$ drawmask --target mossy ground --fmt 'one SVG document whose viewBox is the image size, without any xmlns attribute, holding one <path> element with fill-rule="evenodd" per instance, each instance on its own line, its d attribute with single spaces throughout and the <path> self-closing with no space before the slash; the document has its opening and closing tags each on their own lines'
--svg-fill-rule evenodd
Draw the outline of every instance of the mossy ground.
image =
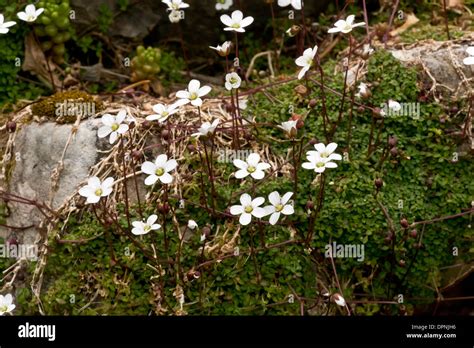
<svg viewBox="0 0 474 348">
<path fill-rule="evenodd" d="M 326 179 L 327 189 L 323 208 L 317 220 L 311 253 L 300 244 L 258 252 L 256 259 L 261 277 L 259 282 L 252 257 L 245 255 L 215 263 L 201 270 L 201 278 L 184 282 L 185 310 L 190 315 L 251 314 L 296 315 L 301 311 L 298 302 L 287 301 L 293 292 L 303 297 L 314 298 L 318 295 L 317 285 L 326 272 L 331 273 L 330 263 L 324 256 L 325 245 L 331 240 L 341 244 L 365 244 L 365 257 L 362 262 L 352 259 L 336 259 L 339 278 L 346 288 L 345 299 L 392 300 L 398 294 L 403 294 L 407 311 L 412 314 L 416 306 L 423 306 L 434 301 L 437 296 L 435 286 L 440 286 L 440 268 L 472 259 L 472 227 L 467 216 L 425 225 L 423 231 L 422 248 L 418 247 L 419 238 L 408 237 L 409 230 L 399 229 L 399 219 L 406 218 L 410 223 L 458 213 L 470 207 L 474 191 L 472 180 L 474 162 L 468 156 L 460 156 L 458 161 L 451 161 L 459 145 L 456 139 L 446 136 L 446 130 L 460 123 L 462 119 L 450 118 L 442 106 L 430 100 L 421 101 L 422 92 L 417 83 L 418 71 L 404 67 L 384 51 L 379 51 L 370 60 L 366 81 L 372 85 L 372 105 L 378 106 L 389 99 L 410 103 L 420 103 L 420 117 L 390 117 L 377 120 L 375 130 L 380 132 L 381 144 L 367 157 L 372 118 L 371 111 L 354 109 L 350 144 L 348 140 L 349 119 L 348 101 L 343 109 L 343 119 L 333 140 L 339 144 L 340 153 L 347 152 L 348 156 L 335 170 L 328 171 Z M 90 212 L 70 219 L 63 238 L 71 240 L 96 237 L 85 244 L 61 244 L 51 241 L 42 300 L 47 314 L 125 315 L 145 315 L 159 312 L 159 304 L 171 314 L 178 311 L 179 305 L 173 293 L 176 286 L 175 265 L 162 269 L 165 273 L 161 278 L 148 266 L 144 255 L 124 237 L 112 230 L 105 231 Z M 260 93 L 250 100 L 248 114 L 256 115 L 256 122 L 277 124 L 289 119 L 291 107 L 296 114 L 307 115 L 301 132 L 306 140 L 313 138 L 324 140 L 320 89 L 310 81 L 311 94 L 303 98 L 294 92 L 295 82 L 268 90 L 275 100 Z M 300 171 L 296 212 L 290 219 L 295 233 L 308 231 L 308 216 L 305 206 L 308 199 L 315 200 L 318 188 L 314 183 L 314 173 Z M 268 145 L 272 154 L 287 158 L 289 142 L 274 141 L 282 138 L 282 131 L 275 127 L 263 126 L 252 132 L 253 142 Z M 183 224 L 191 216 L 201 227 L 210 224 L 234 232 L 236 227 L 231 220 L 210 221 L 205 210 L 188 206 L 176 216 Z M 200 263 L 199 232 L 182 247 L 181 269 L 188 270 Z M 223 211 L 232 194 L 241 189 L 253 190 L 250 185 L 232 179 L 217 187 L 218 209 Z M 274 190 L 285 192 L 293 189 L 292 178 L 284 174 L 258 187 L 258 196 L 266 196 Z M 361 304 L 356 306 L 356 314 L 400 313 L 398 305 Z M 388 225 L 376 198 L 386 207 L 397 228 L 395 251 L 385 241 Z M 275 226 L 264 230 L 268 244 L 289 240 L 291 228 Z M 35 314 L 37 310 L 28 288 L 23 288 L 18 298 L 20 314 Z M 258 230 L 254 228 L 242 228 L 238 244 L 242 250 L 259 243 Z M 334 63 L 330 61 L 325 66 L 327 86 L 341 92 L 343 78 L 341 73 L 334 75 Z M 383 165 L 379 165 L 388 135 L 395 135 L 398 139 L 399 154 L 388 158 Z M 339 114 L 340 97 L 327 93 L 326 105 L 330 119 L 335 122 Z M 142 238 L 144 244 L 156 241 L 158 255 L 165 255 L 162 231 Z M 200 201 L 198 183 L 190 182 L 183 188 L 191 201 Z M 216 164 L 216 177 L 228 178 L 234 169 L 231 163 Z M 169 255 L 176 254 L 178 242 L 176 235 L 171 234 Z M 114 252 L 119 262 L 113 266 L 107 236 L 110 232 Z M 382 178 L 385 184 L 375 198 L 374 178 Z M 187 164 L 198 171 L 202 164 L 191 155 Z M 309 109 L 307 105 L 311 97 L 319 101 L 315 109 Z M 452 255 L 455 247 L 459 249 L 458 256 Z M 447 122 L 440 123 L 441 116 L 447 117 Z M 171 200 L 170 204 L 178 206 L 179 202 Z M 123 215 L 121 225 L 126 225 Z"/>
</svg>

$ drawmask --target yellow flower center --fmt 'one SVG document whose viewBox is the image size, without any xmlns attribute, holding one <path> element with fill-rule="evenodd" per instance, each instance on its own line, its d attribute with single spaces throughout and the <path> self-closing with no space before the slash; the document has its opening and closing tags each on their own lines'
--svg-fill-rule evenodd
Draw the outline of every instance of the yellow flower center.
<svg viewBox="0 0 474 348">
<path fill-rule="evenodd" d="M 144 227 L 144 231 L 147 232 L 151 230 L 151 226 L 147 224 L 145 224 Z"/>
<path fill-rule="evenodd" d="M 234 23 L 232 26 L 232 28 L 237 29 L 241 28 L 240 27 L 240 24 L 238 23 Z"/>
<path fill-rule="evenodd" d="M 281 212 L 283 210 L 284 206 L 280 204 L 279 204 L 275 206 L 275 210 L 278 212 Z"/>
<path fill-rule="evenodd" d="M 318 162 L 317 164 L 316 162 L 316 167 L 321 168 L 322 166 L 323 168 L 325 164 L 323 163 L 325 162 Z"/>
<path fill-rule="evenodd" d="M 156 175 L 158 176 L 162 176 L 165 172 L 163 168 L 158 168 L 155 172 Z"/>
<path fill-rule="evenodd" d="M 193 93 L 190 95 L 190 99 L 193 100 L 197 99 L 198 97 L 199 96 L 195 93 Z"/>
<path fill-rule="evenodd" d="M 246 206 L 244 210 L 246 212 L 244 213 L 249 213 L 249 214 L 253 211 L 253 207 L 251 206 Z"/>
<path fill-rule="evenodd" d="M 251 173 L 255 172 L 256 170 L 256 168 L 252 166 L 249 166 L 247 169 L 248 172 Z"/>
<path fill-rule="evenodd" d="M 7 312 L 8 308 L 8 306 L 4 305 L 5 306 L 0 306 L 0 313 L 2 313 Z"/>
<path fill-rule="evenodd" d="M 97 196 L 101 196 L 103 192 L 103 190 L 102 189 L 98 189 L 95 191 L 95 195 Z"/>
<path fill-rule="evenodd" d="M 112 131 L 117 131 L 119 128 L 119 124 L 115 123 L 111 126 Z"/>
</svg>

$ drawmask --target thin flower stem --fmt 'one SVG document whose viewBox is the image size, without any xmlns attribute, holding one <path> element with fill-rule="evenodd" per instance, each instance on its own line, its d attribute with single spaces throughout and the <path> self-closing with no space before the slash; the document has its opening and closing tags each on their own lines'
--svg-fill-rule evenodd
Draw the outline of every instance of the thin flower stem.
<svg viewBox="0 0 474 348">
<path fill-rule="evenodd" d="M 124 180 L 123 183 L 125 199 L 125 210 L 127 221 L 128 226 L 129 230 L 131 228 L 130 211 L 129 206 L 128 191 L 127 184 L 127 180 Z M 121 134 L 120 143 L 120 148 L 122 164 L 124 177 L 126 178 L 127 177 L 127 173 L 125 159 L 125 148 L 123 144 L 124 140 L 123 134 L 122 136 Z"/>
<path fill-rule="evenodd" d="M 336 122 L 334 123 L 330 133 L 330 137 L 331 139 L 334 135 L 338 126 L 342 120 L 347 90 L 347 84 L 348 74 L 350 66 L 350 61 L 352 54 L 353 47 L 352 46 L 352 41 L 353 39 L 351 35 L 349 38 L 349 53 L 347 59 L 347 65 L 344 78 L 344 82 L 342 96 L 341 101 L 338 118 Z"/>
</svg>

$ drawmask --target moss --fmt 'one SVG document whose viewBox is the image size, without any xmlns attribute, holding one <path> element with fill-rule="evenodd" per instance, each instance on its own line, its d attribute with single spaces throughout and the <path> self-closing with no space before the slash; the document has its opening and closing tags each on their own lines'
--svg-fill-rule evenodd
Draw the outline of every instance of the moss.
<svg viewBox="0 0 474 348">
<path fill-rule="evenodd" d="M 78 114 L 83 118 L 90 116 L 94 116 L 94 113 L 99 112 L 103 109 L 103 105 L 101 101 L 96 99 L 92 96 L 85 92 L 74 90 L 71 91 L 59 92 L 36 103 L 32 107 L 33 114 L 39 116 L 43 116 L 54 119 L 59 123 L 71 123 L 76 121 Z"/>
</svg>

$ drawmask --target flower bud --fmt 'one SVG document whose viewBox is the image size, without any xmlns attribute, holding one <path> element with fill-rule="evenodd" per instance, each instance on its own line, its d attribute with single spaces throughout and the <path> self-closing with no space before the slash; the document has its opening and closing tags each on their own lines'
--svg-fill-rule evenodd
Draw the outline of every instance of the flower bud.
<svg viewBox="0 0 474 348">
<path fill-rule="evenodd" d="M 317 100 L 313 98 L 313 100 L 312 98 L 309 102 L 309 107 L 311 108 L 315 108 L 317 105 Z"/>
<path fill-rule="evenodd" d="M 6 124 L 6 128 L 9 133 L 14 133 L 16 130 L 17 126 L 16 122 L 12 121 L 10 121 Z"/>
<path fill-rule="evenodd" d="M 374 185 L 378 188 L 376 189 L 380 189 L 383 185 L 383 180 L 381 178 L 377 178 L 374 183 L 376 184 Z"/>
<path fill-rule="evenodd" d="M 400 220 L 400 224 L 403 228 L 407 228 L 409 225 L 408 221 L 406 220 L 408 219 L 403 218 Z"/>
<path fill-rule="evenodd" d="M 397 144 L 398 140 L 396 136 L 390 136 L 388 140 L 388 143 L 390 147 L 395 147 Z"/>
</svg>

